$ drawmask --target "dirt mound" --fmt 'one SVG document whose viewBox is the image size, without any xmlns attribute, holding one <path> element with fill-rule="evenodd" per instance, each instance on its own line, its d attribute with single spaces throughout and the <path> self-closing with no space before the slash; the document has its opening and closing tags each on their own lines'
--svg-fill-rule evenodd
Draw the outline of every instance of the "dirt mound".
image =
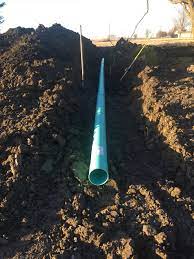
<svg viewBox="0 0 194 259">
<path fill-rule="evenodd" d="M 18 40 L 23 36 L 28 34 L 29 36 L 32 33 L 34 33 L 34 29 L 24 28 L 20 27 L 16 27 L 18 28 L 10 29 L 5 33 L 0 35 L 0 52 L 1 54 L 9 48 L 12 44 Z"/>
<path fill-rule="evenodd" d="M 161 157 L 169 172 L 175 173 L 180 182 L 184 182 L 183 176 L 189 179 L 189 186 L 194 184 L 194 168 L 193 159 L 194 155 L 193 150 L 193 112 L 194 72 L 193 67 L 194 57 L 194 47 L 187 48 L 183 47 L 165 48 L 166 56 L 165 62 L 160 60 L 159 65 L 151 68 L 147 66 L 138 76 L 142 83 L 133 90 L 133 97 L 138 95 L 139 99 L 135 98 L 133 110 L 137 116 L 138 112 L 140 118 L 143 115 L 145 119 L 143 123 L 145 128 L 144 129 L 148 145 L 150 148 L 158 144 L 161 151 Z"/>
<path fill-rule="evenodd" d="M 22 235 L 21 221 L 30 217 L 28 228 L 33 229 L 36 225 L 40 226 L 43 222 L 47 225 L 43 215 L 49 214 L 47 206 L 57 206 L 55 190 L 61 184 L 63 175 L 61 167 L 56 165 L 65 163 L 67 168 L 72 159 L 66 159 L 73 151 L 73 139 L 75 135 L 80 134 L 73 131 L 73 120 L 80 116 L 81 108 L 80 107 L 82 91 L 80 87 L 80 74 L 79 35 L 56 24 L 49 28 L 40 25 L 37 30 L 19 28 L 11 30 L 0 36 L 0 41 L 4 48 L 1 53 L 0 68 L 0 104 L 1 108 L 0 119 L 0 149 L 1 153 L 0 180 L 1 187 L 0 198 L 1 202 L 0 221 L 0 245 L 6 243 L 7 236 L 9 240 L 9 246 L 11 241 Z M 98 63 L 96 56 L 96 48 L 88 39 L 84 38 L 84 47 L 87 66 L 86 65 L 87 82 L 91 79 L 95 82 L 96 70 Z M 48 195 L 52 196 L 54 195 L 50 205 L 44 206 L 38 203 L 46 202 Z M 36 216 L 30 216 L 37 210 L 37 206 L 42 207 Z M 95 87 L 91 84 L 92 92 Z"/>
</svg>

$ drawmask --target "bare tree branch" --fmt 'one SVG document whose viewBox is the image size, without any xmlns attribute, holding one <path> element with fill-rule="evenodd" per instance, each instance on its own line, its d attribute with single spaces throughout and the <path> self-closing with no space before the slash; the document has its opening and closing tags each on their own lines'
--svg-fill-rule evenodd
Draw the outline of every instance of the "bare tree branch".
<svg viewBox="0 0 194 259">
<path fill-rule="evenodd" d="M 191 22 L 192 26 L 192 34 L 194 38 L 194 0 L 169 0 L 171 3 L 176 4 L 181 4 L 183 7 L 185 11 Z"/>
<path fill-rule="evenodd" d="M 0 24 L 4 22 L 3 18 L 4 17 L 0 16 Z M 0 3 L 0 8 L 2 8 L 5 4 L 5 2 L 1 2 L 3 3 Z"/>
<path fill-rule="evenodd" d="M 183 4 L 181 3 L 188 4 L 189 2 L 189 0 L 169 0 L 174 4 Z"/>
<path fill-rule="evenodd" d="M 0 8 L 4 6 L 5 4 L 5 2 L 1 3 L 0 4 Z"/>
<path fill-rule="evenodd" d="M 188 16 L 189 18 L 191 14 L 189 10 L 188 5 L 184 4 L 183 5 L 184 10 Z"/>
</svg>

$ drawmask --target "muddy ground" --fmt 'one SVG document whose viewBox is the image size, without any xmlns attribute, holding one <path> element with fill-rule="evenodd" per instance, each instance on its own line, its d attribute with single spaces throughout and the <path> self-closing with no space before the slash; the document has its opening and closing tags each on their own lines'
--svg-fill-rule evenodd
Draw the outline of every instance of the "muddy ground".
<svg viewBox="0 0 194 259">
<path fill-rule="evenodd" d="M 193 81 L 194 47 L 149 47 L 122 83 L 118 81 L 130 59 L 138 50 L 139 46 L 120 41 L 115 48 L 97 48 L 88 40 L 84 38 L 84 50 L 86 57 L 86 79 L 85 90 L 80 87 L 79 35 L 63 28 L 59 25 L 55 25 L 50 28 L 39 26 L 38 30 L 18 28 L 0 35 L 0 91 L 1 105 L 0 152 L 1 169 L 0 176 L 0 258 L 167 258 L 194 258 L 194 248 L 193 159 L 193 130 Z M 99 65 L 103 55 L 106 62 L 106 86 L 107 128 L 110 175 L 110 180 L 105 186 L 99 187 L 91 186 L 86 179 L 78 180 L 79 171 L 88 171 L 92 138 Z"/>
</svg>

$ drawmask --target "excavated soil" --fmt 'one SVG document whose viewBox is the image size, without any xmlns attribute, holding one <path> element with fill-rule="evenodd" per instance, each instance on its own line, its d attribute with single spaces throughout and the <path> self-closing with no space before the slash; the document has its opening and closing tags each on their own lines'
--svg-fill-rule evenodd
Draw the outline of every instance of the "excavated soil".
<svg viewBox="0 0 194 259">
<path fill-rule="evenodd" d="M 136 64 L 122 83 L 118 82 L 124 68 L 130 61 L 128 57 L 133 57 L 139 46 L 120 41 L 115 48 L 98 49 L 88 40 L 84 38 L 84 52 L 86 56 L 86 72 L 87 78 L 84 90 L 80 86 L 79 35 L 55 24 L 50 29 L 40 26 L 37 30 L 17 28 L 0 35 L 0 96 L 1 100 L 0 153 L 0 258 L 143 258 L 194 258 L 194 219 L 192 159 L 193 73 L 193 47 L 162 48 L 150 47 Z M 91 186 L 85 178 L 79 179 L 77 171 L 88 171 L 93 130 L 99 62 L 101 56 L 105 56 L 106 66 L 106 86 L 107 128 L 110 175 L 110 181 L 102 187 Z"/>
<path fill-rule="evenodd" d="M 140 81 L 138 86 L 134 87 L 132 93 L 133 103 L 131 107 L 133 112 L 142 124 L 147 145 L 151 150 L 154 145 L 160 149 L 161 153 L 161 158 L 164 164 L 168 167 L 168 171 L 175 174 L 176 180 L 181 183 L 185 180 L 189 180 L 189 187 L 194 185 L 193 147 L 194 127 L 193 121 L 194 117 L 194 61 L 194 47 L 186 48 L 166 48 L 165 51 L 167 55 L 165 62 L 153 68 L 147 66 L 144 70 L 139 73 L 138 77 Z"/>
</svg>

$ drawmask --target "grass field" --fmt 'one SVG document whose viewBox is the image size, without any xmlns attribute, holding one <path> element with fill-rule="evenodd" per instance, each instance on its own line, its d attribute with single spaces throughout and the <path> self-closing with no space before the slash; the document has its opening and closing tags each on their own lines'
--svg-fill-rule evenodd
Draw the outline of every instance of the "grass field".
<svg viewBox="0 0 194 259">
<path fill-rule="evenodd" d="M 175 45 L 179 44 L 184 45 L 190 44 L 189 45 L 194 43 L 194 39 L 188 38 L 190 39 L 186 39 L 170 38 L 159 38 L 147 39 L 143 38 L 141 39 L 134 39 L 130 40 L 130 42 L 138 44 L 156 45 Z M 118 40 L 112 40 L 111 42 L 107 40 L 93 40 L 93 44 L 100 47 L 107 47 L 109 46 L 116 45 L 117 41 Z"/>
</svg>

